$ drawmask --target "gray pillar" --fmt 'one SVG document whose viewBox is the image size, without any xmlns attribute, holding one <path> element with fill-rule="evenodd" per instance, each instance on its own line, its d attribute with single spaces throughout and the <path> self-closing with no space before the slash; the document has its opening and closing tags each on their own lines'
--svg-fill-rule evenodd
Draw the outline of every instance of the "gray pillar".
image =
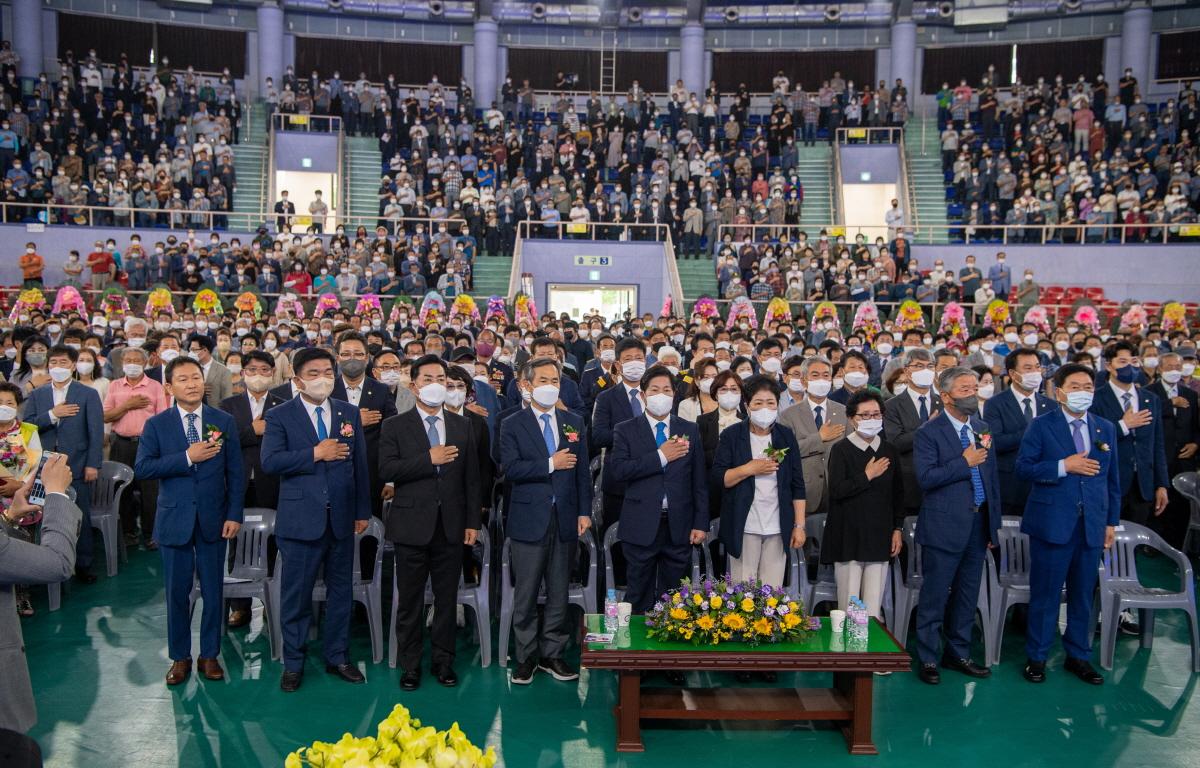
<svg viewBox="0 0 1200 768">
<path fill-rule="evenodd" d="M 705 31 L 702 24 L 695 22 L 687 22 L 680 31 L 680 75 L 687 90 L 696 94 L 698 98 L 703 99 L 703 95 L 707 82 L 705 78 Z M 675 85 L 673 80 L 670 85 Z"/>
<path fill-rule="evenodd" d="M 1143 95 L 1147 94 L 1151 87 L 1154 73 L 1151 68 L 1151 45 L 1152 11 L 1146 7 L 1137 7 L 1125 11 L 1122 18 L 1121 52 L 1122 70 L 1131 69 L 1138 82 Z"/>
<path fill-rule="evenodd" d="M 12 43 L 20 59 L 17 72 L 20 76 L 37 78 L 44 65 L 44 59 L 42 19 L 43 7 L 41 0 L 13 0 L 12 7 L 13 26 Z"/>
<path fill-rule="evenodd" d="M 474 24 L 474 90 L 476 105 L 486 109 L 494 101 L 498 101 L 498 86 L 500 78 L 500 59 L 498 49 L 498 24 L 493 20 L 481 19 Z"/>
<path fill-rule="evenodd" d="M 891 53 L 889 89 L 893 87 L 897 78 L 901 79 L 908 90 L 910 103 L 914 102 L 920 91 L 919 84 L 914 82 L 916 77 L 916 41 L 917 31 L 916 24 L 910 20 L 894 22 L 891 31 Z"/>
<path fill-rule="evenodd" d="M 278 5 L 264 4 L 257 9 L 258 45 L 258 75 L 260 79 L 256 89 L 258 93 L 264 93 L 266 79 L 271 78 L 277 90 L 281 90 L 284 71 L 285 48 L 284 39 L 284 12 Z"/>
</svg>

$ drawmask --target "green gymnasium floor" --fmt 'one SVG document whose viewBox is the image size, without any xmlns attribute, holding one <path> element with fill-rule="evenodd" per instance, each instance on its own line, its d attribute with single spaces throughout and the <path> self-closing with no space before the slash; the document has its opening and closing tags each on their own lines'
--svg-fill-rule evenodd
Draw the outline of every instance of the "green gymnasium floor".
<svg viewBox="0 0 1200 768">
<path fill-rule="evenodd" d="M 39 707 L 39 724 L 32 733 L 44 749 L 47 765 L 62 768 L 128 768 L 280 766 L 288 751 L 315 739 L 335 741 L 345 730 L 364 735 L 399 702 L 424 721 L 443 728 L 456 720 L 477 744 L 493 745 L 507 768 L 634 766 L 794 766 L 811 765 L 980 767 L 989 766 L 1200 766 L 1200 717 L 1191 701 L 1198 677 L 1189 674 L 1185 617 L 1169 614 L 1159 620 L 1153 651 L 1140 651 L 1134 638 L 1119 641 L 1117 667 L 1104 686 L 1094 689 L 1060 672 L 1061 653 L 1051 658 L 1049 682 L 1035 687 L 1021 679 L 1022 637 L 1009 631 L 1002 661 L 989 680 L 975 682 L 949 671 L 937 688 L 922 685 L 912 673 L 876 679 L 875 736 L 879 757 L 850 757 L 838 732 L 805 724 L 708 723 L 644 729 L 645 754 L 619 756 L 613 751 L 615 679 L 609 672 L 583 673 L 578 685 L 558 683 L 540 674 L 529 687 L 509 686 L 503 667 L 479 668 L 477 650 L 464 631 L 457 669 L 461 679 L 457 689 L 442 689 L 426 672 L 422 688 L 412 695 L 398 690 L 398 671 L 371 664 L 366 623 L 353 625 L 352 657 L 365 667 L 368 684 L 354 687 L 325 675 L 312 650 L 303 689 L 290 696 L 278 690 L 279 665 L 270 661 L 266 638 L 247 639 L 245 630 L 234 631 L 223 644 L 222 659 L 229 676 L 223 684 L 200 682 L 195 675 L 183 686 L 169 690 L 162 681 L 168 665 L 159 555 L 135 551 L 117 579 L 70 590 L 59 613 L 46 612 L 43 590 L 36 590 L 38 615 L 24 624 L 26 645 Z"/>
</svg>

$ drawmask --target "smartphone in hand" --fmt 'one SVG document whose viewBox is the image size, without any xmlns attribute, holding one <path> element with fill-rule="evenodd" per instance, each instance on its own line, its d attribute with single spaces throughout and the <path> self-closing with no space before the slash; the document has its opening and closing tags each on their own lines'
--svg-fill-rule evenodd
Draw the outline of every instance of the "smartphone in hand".
<svg viewBox="0 0 1200 768">
<path fill-rule="evenodd" d="M 35 478 L 27 498 L 28 503 L 38 506 L 44 506 L 46 499 L 46 491 L 41 479 L 41 472 L 48 459 L 56 454 L 49 452 L 43 452 L 35 472 Z"/>
</svg>

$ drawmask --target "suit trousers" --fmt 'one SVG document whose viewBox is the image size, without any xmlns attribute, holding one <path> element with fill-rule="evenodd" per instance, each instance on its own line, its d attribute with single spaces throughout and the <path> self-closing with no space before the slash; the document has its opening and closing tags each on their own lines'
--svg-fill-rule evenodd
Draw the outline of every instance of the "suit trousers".
<svg viewBox="0 0 1200 768">
<path fill-rule="evenodd" d="M 740 558 L 729 556 L 729 573 L 735 583 L 758 579 L 764 584 L 774 587 L 782 587 L 787 565 L 787 557 L 783 547 L 783 542 L 780 534 L 761 535 L 744 532 L 742 542 L 742 554 Z"/>
<path fill-rule="evenodd" d="M 858 596 L 866 606 L 870 616 L 881 618 L 880 610 L 884 583 L 887 572 L 887 563 L 875 562 L 846 561 L 834 563 L 834 570 L 839 610 L 847 610 L 850 596 Z"/>
<path fill-rule="evenodd" d="M 1026 655 L 1029 660 L 1044 662 L 1057 631 L 1060 604 L 1064 583 L 1067 591 L 1067 626 L 1062 640 L 1068 658 L 1087 660 L 1091 657 L 1092 618 L 1094 594 L 1098 578 L 1101 548 L 1088 546 L 1081 516 L 1070 541 L 1065 544 L 1055 544 L 1030 536 L 1030 599 L 1026 628 Z"/>
<path fill-rule="evenodd" d="M 348 535 L 340 539 L 335 538 L 328 522 L 323 536 L 312 541 L 277 537 L 279 552 L 283 560 L 278 576 L 281 580 L 281 616 L 284 664 L 287 671 L 302 672 L 307 648 L 307 639 L 312 619 L 312 594 L 318 574 L 322 568 L 326 592 L 325 616 L 322 639 L 324 657 L 327 664 L 337 665 L 347 663 L 348 637 L 352 603 L 352 584 L 354 535 Z"/>
<path fill-rule="evenodd" d="M 422 632 L 426 582 L 431 582 L 434 602 L 434 611 L 431 631 L 432 667 L 451 666 L 455 660 L 456 638 L 456 603 L 463 558 L 462 540 L 448 541 L 445 536 L 440 510 L 431 539 L 426 545 L 413 545 L 394 542 L 394 554 L 398 576 L 398 601 L 395 607 L 395 615 L 399 665 L 407 672 L 418 672 L 422 654 Z"/>
<path fill-rule="evenodd" d="M 686 576 L 690 562 L 690 545 L 678 546 L 672 543 L 668 519 L 663 512 L 653 543 L 647 546 L 637 545 L 627 542 L 621 542 L 627 565 L 627 584 L 625 600 L 631 604 L 633 614 L 644 614 L 648 612 L 659 595 L 680 585 L 680 581 Z"/>
<path fill-rule="evenodd" d="M 73 478 L 72 487 L 76 493 L 76 499 L 75 503 L 82 513 L 82 522 L 76 546 L 76 571 L 88 571 L 93 561 L 93 531 L 90 521 L 90 506 L 92 490 L 92 484 L 83 480 L 83 474 L 81 473 Z"/>
<path fill-rule="evenodd" d="M 961 551 L 954 552 L 927 546 L 922 549 L 923 582 L 917 609 L 917 657 L 922 664 L 937 664 L 941 656 L 942 636 L 945 635 L 946 653 L 954 658 L 970 658 L 971 637 L 988 540 L 984 530 L 987 518 L 986 507 L 981 507 L 974 514 L 967 543 Z"/>
<path fill-rule="evenodd" d="M 1140 489 L 1138 476 L 1135 472 L 1132 476 L 1130 487 L 1123 493 L 1120 519 L 1141 525 L 1148 525 L 1153 515 L 1153 502 L 1143 499 Z"/>
<path fill-rule="evenodd" d="M 516 660 L 518 664 L 532 658 L 561 658 L 569 636 L 566 625 L 569 579 L 572 548 L 576 546 L 575 542 L 561 542 L 558 534 L 557 510 L 552 508 L 547 530 L 539 542 L 511 541 L 511 561 L 515 586 L 513 620 Z M 546 598 L 539 643 L 538 622 L 538 599 L 544 581 Z"/>
<path fill-rule="evenodd" d="M 143 480 L 135 478 L 131 489 L 122 495 L 120 514 L 125 534 L 136 534 L 139 523 L 144 537 L 148 543 L 153 534 L 157 506 L 158 480 Z M 135 464 L 138 447 L 138 439 L 125 437 L 113 433 L 110 452 L 110 460 L 124 464 L 132 468 Z M 136 498 L 131 491 L 138 491 Z"/>
<path fill-rule="evenodd" d="M 198 521 L 190 542 L 182 546 L 160 546 L 163 562 L 167 613 L 169 657 L 174 661 L 190 659 L 192 647 L 190 597 L 195 577 L 198 577 L 201 594 L 202 610 L 200 638 L 200 658 L 215 659 L 219 652 L 224 607 L 223 598 L 224 558 L 227 546 L 226 541 L 207 542 L 203 539 Z"/>
</svg>

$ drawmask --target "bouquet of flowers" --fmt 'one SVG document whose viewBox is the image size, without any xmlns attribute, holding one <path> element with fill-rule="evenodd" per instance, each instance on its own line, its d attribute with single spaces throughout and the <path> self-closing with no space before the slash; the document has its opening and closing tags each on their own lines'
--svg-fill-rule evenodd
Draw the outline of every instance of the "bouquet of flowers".
<svg viewBox="0 0 1200 768">
<path fill-rule="evenodd" d="M 77 288 L 70 286 L 66 286 L 61 288 L 56 292 L 54 304 L 52 310 L 53 314 L 64 314 L 70 312 L 77 312 L 81 314 L 86 314 L 87 308 L 83 298 Z"/>
<path fill-rule="evenodd" d="M 899 331 L 903 331 L 911 329 L 925 329 L 925 323 L 924 315 L 919 304 L 914 300 L 910 299 L 903 302 L 898 309 L 895 324 L 895 330 Z"/>
<path fill-rule="evenodd" d="M 402 296 L 395 299 L 390 310 L 389 317 L 389 322 L 393 324 L 399 322 L 402 309 L 407 310 L 411 317 L 413 306 L 411 301 L 408 297 Z"/>
<path fill-rule="evenodd" d="M 102 297 L 102 306 L 106 318 L 110 320 L 116 319 L 123 320 L 130 311 L 130 306 L 124 289 L 118 285 L 110 285 L 105 291 Z"/>
<path fill-rule="evenodd" d="M 693 590 L 689 581 L 684 580 L 679 588 L 663 594 L 646 616 L 647 636 L 654 639 L 713 645 L 726 641 L 743 642 L 753 646 L 763 643 L 796 642 L 815 629 L 801 602 L 778 589 L 757 580 L 736 584 L 727 576 L 716 583 L 707 578 L 698 590 Z"/>
<path fill-rule="evenodd" d="M 789 304 L 784 298 L 777 296 L 770 300 L 767 307 L 765 316 L 764 323 L 777 322 L 787 322 L 791 320 L 791 313 Z"/>
<path fill-rule="evenodd" d="M 782 462 L 785 458 L 789 449 L 788 447 L 781 447 L 767 446 L 763 452 L 765 457 L 770 459 L 778 463 Z"/>
<path fill-rule="evenodd" d="M 1149 320 L 1147 311 L 1142 304 L 1132 304 L 1121 317 L 1120 326 L 1123 328 L 1128 328 L 1131 332 L 1138 333 L 1148 325 Z"/>
<path fill-rule="evenodd" d="M 258 294 L 254 291 L 248 290 L 239 295 L 235 301 L 234 307 L 240 312 L 251 312 L 256 320 L 261 319 L 263 308 Z"/>
<path fill-rule="evenodd" d="M 378 296 L 372 293 L 368 293 L 360 297 L 357 303 L 354 311 L 355 315 L 368 316 L 375 311 L 383 312 L 380 300 Z"/>
<path fill-rule="evenodd" d="M 508 318 L 505 298 L 501 296 L 493 296 L 489 298 L 485 316 L 485 322 L 494 317 L 499 321 L 501 325 L 508 325 Z"/>
<path fill-rule="evenodd" d="M 451 316 L 458 316 L 464 319 L 468 323 L 476 324 L 480 323 L 480 314 L 476 303 L 472 297 L 464 293 L 457 296 L 451 307 Z"/>
<path fill-rule="evenodd" d="M 151 291 L 147 298 L 144 310 L 145 318 L 150 319 L 156 317 L 160 314 L 165 313 L 173 318 L 175 314 L 175 308 L 173 302 L 173 297 L 169 288 L 160 286 Z"/>
<path fill-rule="evenodd" d="M 47 303 L 41 290 L 34 288 L 22 290 L 13 306 L 9 316 L 10 321 L 17 322 L 19 314 L 27 314 L 35 309 L 44 311 L 47 307 Z"/>
<path fill-rule="evenodd" d="M 518 325 L 525 324 L 528 329 L 537 326 L 537 309 L 533 297 L 523 293 L 519 293 L 515 299 L 515 320 Z"/>
<path fill-rule="evenodd" d="M 485 751 L 472 744 L 455 722 L 448 730 L 440 731 L 430 726 L 423 726 L 403 705 L 396 705 L 386 719 L 379 723 L 376 735 L 356 738 L 346 732 L 337 743 L 315 742 L 288 755 L 285 761 L 285 768 L 340 768 L 409 766 L 431 768 L 490 768 L 496 764 L 497 758 L 491 746 Z"/>
<path fill-rule="evenodd" d="M 302 303 L 296 295 L 291 293 L 286 293 L 281 295 L 276 304 L 275 308 L 275 312 L 280 318 L 289 317 L 296 320 L 304 319 L 305 313 Z"/>
<path fill-rule="evenodd" d="M 224 310 L 220 297 L 214 290 L 206 288 L 198 292 L 193 301 L 193 310 L 197 313 L 221 314 Z"/>
<path fill-rule="evenodd" d="M 1035 325 L 1041 334 L 1049 335 L 1051 331 L 1051 326 L 1046 308 L 1040 305 L 1034 305 L 1027 310 L 1023 318 L 1023 322 Z"/>
<path fill-rule="evenodd" d="M 813 313 L 812 324 L 814 325 L 824 320 L 833 320 L 836 324 L 839 320 L 836 306 L 831 302 L 820 302 L 817 306 Z"/>
<path fill-rule="evenodd" d="M 694 304 L 692 310 L 693 314 L 697 315 L 706 320 L 710 320 L 719 316 L 717 305 L 715 301 L 712 297 L 706 295 L 700 297 Z"/>
<path fill-rule="evenodd" d="M 1186 309 L 1180 302 L 1170 302 L 1163 307 L 1162 312 L 1162 323 L 1163 331 L 1169 333 L 1178 330 L 1187 333 L 1188 327 L 1186 316 Z"/>
<path fill-rule="evenodd" d="M 1073 319 L 1082 328 L 1087 329 L 1090 333 L 1095 334 L 1099 333 L 1101 323 L 1099 315 L 1095 307 L 1091 305 L 1080 306 L 1076 311 Z"/>
<path fill-rule="evenodd" d="M 444 299 L 440 294 L 435 291 L 430 291 L 425 296 L 422 302 L 419 314 L 419 321 L 422 326 L 428 327 L 433 324 L 440 325 L 446 313 L 446 308 Z"/>
<path fill-rule="evenodd" d="M 319 296 L 314 309 L 314 317 L 323 317 L 329 313 L 335 312 L 341 309 L 341 300 L 335 293 L 326 293 Z"/>
<path fill-rule="evenodd" d="M 865 335 L 868 342 L 873 341 L 875 336 L 881 332 L 882 328 L 879 320 L 878 309 L 874 302 L 869 300 L 858 304 L 852 326 L 853 331 L 862 331 Z"/>
<path fill-rule="evenodd" d="M 1010 315 L 1009 307 L 1006 301 L 997 298 L 992 300 L 987 306 L 983 323 L 984 327 L 990 329 L 997 329 L 1001 328 L 1008 323 Z"/>
<path fill-rule="evenodd" d="M 957 302 L 950 302 L 944 307 L 939 325 L 938 333 L 947 335 L 949 339 L 964 342 L 968 339 L 969 335 L 964 308 Z"/>
<path fill-rule="evenodd" d="M 672 317 L 672 312 L 673 301 L 671 294 L 666 294 L 660 315 L 660 317 Z"/>
<path fill-rule="evenodd" d="M 740 321 L 744 320 L 750 328 L 757 330 L 758 326 L 758 320 L 753 305 L 748 297 L 744 296 L 740 296 L 732 300 L 726 321 L 727 326 L 732 327 L 738 325 Z"/>
</svg>

